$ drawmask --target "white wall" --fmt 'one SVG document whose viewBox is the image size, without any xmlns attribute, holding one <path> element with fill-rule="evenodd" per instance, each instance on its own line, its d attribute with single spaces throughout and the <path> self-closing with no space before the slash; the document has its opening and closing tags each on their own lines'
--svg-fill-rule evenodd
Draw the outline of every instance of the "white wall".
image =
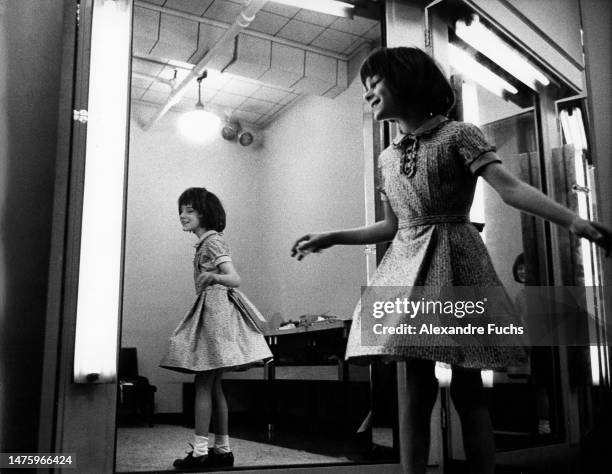
<svg viewBox="0 0 612 474">
<path fill-rule="evenodd" d="M 365 258 L 362 247 L 333 249 L 299 262 L 290 258 L 290 248 L 294 240 L 307 231 L 364 225 L 363 139 L 361 88 L 358 82 L 335 99 L 307 96 L 266 130 L 263 148 L 245 148 L 218 138 L 206 145 L 191 145 L 176 133 L 176 113 L 169 113 L 147 133 L 133 122 L 131 129 L 126 232 L 122 346 L 138 348 L 139 372 L 157 386 L 156 412 L 181 412 L 181 383 L 192 377 L 158 368 L 167 340 L 194 298 L 192 267 L 195 238 L 182 232 L 178 223 L 177 198 L 186 187 L 203 185 L 220 196 L 228 214 L 226 236 L 232 247 L 234 263 L 242 278 L 242 288 L 268 318 L 294 319 L 304 314 L 329 312 L 345 319 L 350 318 L 365 280 Z M 131 116 L 151 112 L 135 106 Z"/>
<path fill-rule="evenodd" d="M 280 312 L 284 319 L 294 319 L 303 314 L 330 313 L 349 320 L 360 293 L 360 286 L 365 284 L 365 257 L 362 246 L 340 247 L 326 250 L 318 255 L 312 255 L 300 262 L 289 259 L 289 250 L 295 239 L 306 233 L 364 225 L 363 128 L 361 86 L 357 79 L 348 89 L 334 100 L 318 97 L 307 97 L 281 117 L 267 131 L 264 142 L 264 197 L 268 210 L 262 218 L 263 225 L 270 230 L 266 247 L 267 274 L 271 277 L 269 291 L 279 294 L 277 299 L 265 296 L 263 303 L 270 313 Z"/>
</svg>

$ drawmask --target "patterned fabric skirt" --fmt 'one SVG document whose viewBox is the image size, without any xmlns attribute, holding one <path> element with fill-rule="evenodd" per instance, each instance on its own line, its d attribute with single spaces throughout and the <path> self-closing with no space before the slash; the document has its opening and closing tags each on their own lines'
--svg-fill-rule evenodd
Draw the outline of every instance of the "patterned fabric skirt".
<svg viewBox="0 0 612 474">
<path fill-rule="evenodd" d="M 234 303 L 229 300 L 227 288 L 221 285 L 211 285 L 200 293 L 191 307 L 170 338 L 166 354 L 160 363 L 160 367 L 184 373 L 193 373 L 221 369 L 243 369 L 262 361 L 270 359 L 272 355 L 264 337 L 248 318 L 244 316 Z"/>
<path fill-rule="evenodd" d="M 461 286 L 468 287 L 501 287 L 501 282 L 495 272 L 490 257 L 476 228 L 468 223 L 443 223 L 439 224 L 400 228 L 391 246 L 386 253 L 369 285 L 373 287 L 407 287 L 420 286 L 443 287 Z M 346 358 L 354 362 L 368 363 L 374 357 L 390 360 L 424 359 L 442 362 L 467 368 L 491 369 L 519 365 L 527 360 L 526 350 L 520 344 L 499 346 L 491 345 L 450 345 L 442 335 L 438 345 L 429 338 L 427 344 L 419 344 L 418 337 L 412 338 L 413 345 L 394 344 L 392 337 L 379 336 L 376 345 L 363 344 L 361 301 L 355 309 L 352 326 L 347 345 Z M 514 315 L 508 312 L 507 322 L 512 322 Z"/>
</svg>

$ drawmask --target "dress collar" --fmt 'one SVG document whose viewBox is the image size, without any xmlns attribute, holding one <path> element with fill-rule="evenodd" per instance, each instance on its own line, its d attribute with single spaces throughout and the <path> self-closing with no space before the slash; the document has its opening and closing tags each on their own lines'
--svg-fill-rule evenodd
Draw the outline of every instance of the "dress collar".
<svg viewBox="0 0 612 474">
<path fill-rule="evenodd" d="M 393 145 L 397 145 L 403 140 L 407 137 L 417 138 L 434 131 L 450 119 L 442 115 L 438 114 L 428 119 L 420 126 L 414 131 L 410 133 L 405 134 L 398 130 L 398 133 L 393 141 Z"/>
<path fill-rule="evenodd" d="M 194 245 L 194 246 L 196 249 L 209 237 L 214 234 L 217 234 L 218 232 L 214 230 L 211 230 L 207 231 L 203 234 L 202 235 Z"/>
</svg>

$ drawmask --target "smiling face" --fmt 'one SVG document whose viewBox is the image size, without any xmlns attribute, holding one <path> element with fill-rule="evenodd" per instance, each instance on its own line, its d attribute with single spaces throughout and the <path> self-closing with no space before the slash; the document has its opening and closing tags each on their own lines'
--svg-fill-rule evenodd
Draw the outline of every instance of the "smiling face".
<svg viewBox="0 0 612 474">
<path fill-rule="evenodd" d="M 200 216 L 196 210 L 190 205 L 181 205 L 180 208 L 179 216 L 182 227 L 185 232 L 195 232 L 201 228 Z"/>
<path fill-rule="evenodd" d="M 381 76 L 377 74 L 371 77 L 367 77 L 364 82 L 365 86 L 364 99 L 372 109 L 375 120 L 379 121 L 388 120 L 396 120 L 400 118 L 401 114 L 401 108 L 398 101 L 394 96 L 388 85 L 386 80 Z"/>
</svg>

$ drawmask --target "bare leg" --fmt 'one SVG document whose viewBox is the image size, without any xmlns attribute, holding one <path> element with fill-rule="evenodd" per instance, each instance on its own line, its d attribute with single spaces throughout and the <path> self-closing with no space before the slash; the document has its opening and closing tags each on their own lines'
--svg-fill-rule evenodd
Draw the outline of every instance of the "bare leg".
<svg viewBox="0 0 612 474">
<path fill-rule="evenodd" d="M 450 389 L 453 402 L 461 420 L 464 447 L 471 474 L 493 474 L 495 469 L 495 450 L 492 425 L 488 408 L 483 391 L 480 370 L 476 369 L 466 369 L 453 367 L 453 376 Z"/>
<path fill-rule="evenodd" d="M 220 370 L 214 380 L 212 395 L 213 401 L 213 410 L 214 432 L 218 435 L 228 435 L 228 407 L 225 395 L 222 386 L 222 373 Z"/>
<path fill-rule="evenodd" d="M 405 432 L 401 434 L 406 441 L 406 457 L 407 471 L 411 474 L 425 474 L 429 454 L 431 413 L 437 397 L 438 389 L 438 383 L 434 373 L 435 362 L 424 360 L 412 360 L 407 362 L 406 372 L 407 376 L 407 390 L 408 394 L 406 416 L 408 418 L 404 424 Z"/>
<path fill-rule="evenodd" d="M 213 387 L 216 376 L 216 372 L 206 372 L 196 374 L 195 379 L 195 387 L 196 391 L 195 396 L 195 434 L 201 436 L 208 436 L 210 425 L 212 410 L 212 395 Z"/>
</svg>

